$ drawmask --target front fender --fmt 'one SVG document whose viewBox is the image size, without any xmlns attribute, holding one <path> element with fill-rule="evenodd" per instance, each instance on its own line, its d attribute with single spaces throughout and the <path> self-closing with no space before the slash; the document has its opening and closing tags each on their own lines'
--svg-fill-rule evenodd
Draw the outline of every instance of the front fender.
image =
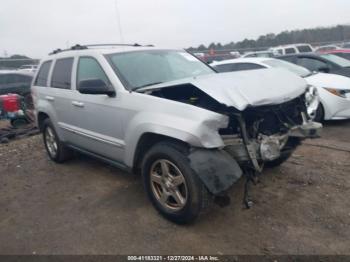
<svg viewBox="0 0 350 262">
<path fill-rule="evenodd" d="M 202 110 L 198 110 L 198 114 L 196 118 L 188 116 L 176 116 L 167 114 L 150 112 L 142 112 L 136 115 L 129 124 L 125 132 L 125 144 L 127 145 L 125 153 L 125 164 L 132 167 L 138 142 L 143 134 L 149 133 L 161 135 L 177 139 L 186 143 L 194 147 L 203 148 L 216 148 L 223 147 L 224 144 L 218 132 L 219 128 L 227 127 L 228 123 L 228 117 L 213 112 Z"/>
</svg>

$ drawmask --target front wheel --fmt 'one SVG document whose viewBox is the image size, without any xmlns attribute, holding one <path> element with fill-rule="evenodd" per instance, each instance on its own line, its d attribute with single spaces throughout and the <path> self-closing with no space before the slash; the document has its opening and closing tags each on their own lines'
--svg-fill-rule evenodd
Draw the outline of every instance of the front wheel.
<svg viewBox="0 0 350 262">
<path fill-rule="evenodd" d="M 166 218 L 176 223 L 183 224 L 193 222 L 198 216 L 207 206 L 210 198 L 209 193 L 202 182 L 191 168 L 188 159 L 183 151 L 176 146 L 173 146 L 169 143 L 159 143 L 151 148 L 149 152 L 145 155 L 142 166 L 142 172 L 145 188 L 150 199 L 155 208 Z"/>
</svg>

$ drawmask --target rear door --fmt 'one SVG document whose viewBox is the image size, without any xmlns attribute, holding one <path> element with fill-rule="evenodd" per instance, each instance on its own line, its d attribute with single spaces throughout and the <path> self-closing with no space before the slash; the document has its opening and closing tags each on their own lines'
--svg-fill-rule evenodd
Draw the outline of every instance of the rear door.
<svg viewBox="0 0 350 262">
<path fill-rule="evenodd" d="M 56 120 L 62 139 L 69 142 L 74 140 L 72 133 L 61 127 L 67 125 L 74 123 L 74 118 L 72 117 L 71 108 L 72 96 L 74 95 L 74 91 L 72 91 L 72 72 L 74 60 L 73 56 L 67 58 L 62 58 L 55 61 L 51 76 L 49 83 L 48 91 L 44 99 L 46 99 L 53 106 L 56 116 Z"/>
</svg>

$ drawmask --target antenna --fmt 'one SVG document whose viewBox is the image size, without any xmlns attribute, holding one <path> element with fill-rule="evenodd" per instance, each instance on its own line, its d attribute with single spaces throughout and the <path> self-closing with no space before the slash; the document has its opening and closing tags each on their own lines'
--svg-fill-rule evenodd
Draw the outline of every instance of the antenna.
<svg viewBox="0 0 350 262">
<path fill-rule="evenodd" d="M 124 41 L 122 29 L 120 16 L 119 9 L 118 0 L 115 0 L 115 7 L 117 19 L 118 28 L 119 28 L 120 39 L 121 43 L 124 43 Z"/>
</svg>

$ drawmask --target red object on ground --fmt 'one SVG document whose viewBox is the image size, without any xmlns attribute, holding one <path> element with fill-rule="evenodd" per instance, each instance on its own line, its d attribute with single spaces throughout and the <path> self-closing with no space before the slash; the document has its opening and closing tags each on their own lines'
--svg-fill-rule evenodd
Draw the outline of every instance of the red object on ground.
<svg viewBox="0 0 350 262">
<path fill-rule="evenodd" d="M 0 95 L 0 109 L 1 111 L 10 112 L 16 112 L 20 110 L 21 108 L 20 101 L 20 96 L 16 94 L 8 94 L 6 95 Z"/>
</svg>

